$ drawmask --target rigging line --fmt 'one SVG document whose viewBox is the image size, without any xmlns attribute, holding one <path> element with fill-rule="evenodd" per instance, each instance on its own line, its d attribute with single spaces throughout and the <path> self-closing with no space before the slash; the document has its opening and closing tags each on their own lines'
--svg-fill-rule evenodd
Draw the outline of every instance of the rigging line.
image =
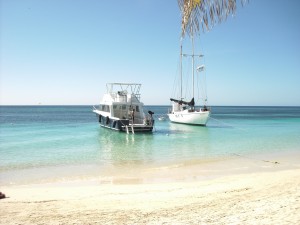
<svg viewBox="0 0 300 225">
<path fill-rule="evenodd" d="M 199 89 L 199 95 L 201 95 L 201 96 L 204 101 L 203 103 L 205 104 L 205 99 L 207 99 L 206 90 L 206 83 L 205 79 L 206 73 L 205 69 L 206 71 L 205 67 L 204 70 L 200 71 L 198 71 L 199 81 L 200 88 Z M 199 62 L 201 65 L 201 61 L 199 58 Z M 205 62 L 203 65 L 205 66 Z"/>
<path fill-rule="evenodd" d="M 209 118 L 214 120 L 220 123 L 225 125 L 226 126 L 231 127 L 235 129 L 241 130 L 247 132 L 245 131 L 249 131 L 247 129 L 239 128 L 232 125 L 228 123 L 226 123 L 220 120 L 214 118 L 210 116 L 209 117 Z"/>
<path fill-rule="evenodd" d="M 177 64 L 176 73 L 175 72 L 176 76 L 174 76 L 173 84 L 173 88 L 172 91 L 171 96 L 177 97 L 177 89 L 179 85 L 177 84 L 180 84 L 180 75 L 179 70 L 180 62 Z"/>
<path fill-rule="evenodd" d="M 201 82 L 200 75 L 199 71 L 197 71 L 196 76 L 197 81 L 196 79 L 197 87 L 197 97 L 200 102 L 201 97 L 200 90 L 201 87 L 200 88 L 199 85 L 200 83 L 200 87 L 201 86 Z"/>
<path fill-rule="evenodd" d="M 203 58 L 203 62 L 205 66 L 204 73 L 204 82 L 205 86 L 204 89 L 204 93 L 205 95 L 204 97 L 207 101 L 207 89 L 206 74 L 207 74 L 206 71 L 206 61 L 204 56 Z"/>
<path fill-rule="evenodd" d="M 201 92 L 201 96 L 204 101 L 204 105 L 205 103 L 205 99 L 207 99 L 205 88 L 206 85 L 203 77 L 206 76 L 204 75 L 202 76 L 200 72 L 199 73 L 199 79 L 200 85 L 200 89 L 199 91 Z"/>
<path fill-rule="evenodd" d="M 190 66 L 186 66 L 185 81 L 186 79 L 185 90 L 185 99 L 187 99 L 188 100 L 192 95 L 190 87 L 191 87 L 192 83 L 191 79 L 190 81 L 190 76 L 192 73 Z M 188 65 L 190 65 L 190 63 L 192 59 L 191 60 L 189 56 L 185 62 Z M 191 82 L 191 86 L 190 84 Z"/>
</svg>

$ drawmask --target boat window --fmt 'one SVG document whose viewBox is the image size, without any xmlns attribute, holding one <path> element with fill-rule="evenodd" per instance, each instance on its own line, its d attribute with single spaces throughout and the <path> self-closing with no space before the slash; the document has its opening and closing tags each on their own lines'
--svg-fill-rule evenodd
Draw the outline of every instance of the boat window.
<svg viewBox="0 0 300 225">
<path fill-rule="evenodd" d="M 121 107 L 120 105 L 113 105 L 113 109 L 112 114 L 114 117 L 120 118 L 121 116 L 121 109 L 120 111 Z"/>
<path fill-rule="evenodd" d="M 110 112 L 110 106 L 108 105 L 101 105 L 101 110 L 106 112 Z"/>
<path fill-rule="evenodd" d="M 126 105 L 122 105 L 122 110 L 126 110 Z"/>
<path fill-rule="evenodd" d="M 136 112 L 139 112 L 139 106 L 136 106 Z"/>
</svg>

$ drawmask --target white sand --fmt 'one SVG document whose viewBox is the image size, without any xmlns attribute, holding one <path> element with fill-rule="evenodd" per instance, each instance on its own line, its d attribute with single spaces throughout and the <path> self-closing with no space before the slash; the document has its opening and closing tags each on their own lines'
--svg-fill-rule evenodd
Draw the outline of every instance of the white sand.
<svg viewBox="0 0 300 225">
<path fill-rule="evenodd" d="M 80 183 L 74 182 L 67 183 L 1 187 L 1 191 L 5 193 L 9 198 L 0 200 L 1 209 L 0 224 L 300 224 L 300 169 L 287 170 L 231 175 L 209 180 L 190 182 L 181 182 L 142 184 L 128 184 L 122 185 L 110 184 Z"/>
</svg>

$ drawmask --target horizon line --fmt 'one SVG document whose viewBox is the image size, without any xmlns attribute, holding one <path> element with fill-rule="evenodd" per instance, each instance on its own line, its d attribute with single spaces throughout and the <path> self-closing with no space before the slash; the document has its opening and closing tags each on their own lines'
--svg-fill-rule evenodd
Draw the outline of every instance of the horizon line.
<svg viewBox="0 0 300 225">
<path fill-rule="evenodd" d="M 0 107 L 5 107 L 16 106 L 20 107 L 25 106 L 46 106 L 96 106 L 100 104 L 6 104 L 4 105 L 0 104 Z M 209 105 L 209 107 L 300 107 L 300 105 Z M 170 104 L 144 104 L 144 106 L 170 106 Z M 198 106 L 202 106 L 200 105 L 195 105 Z"/>
</svg>

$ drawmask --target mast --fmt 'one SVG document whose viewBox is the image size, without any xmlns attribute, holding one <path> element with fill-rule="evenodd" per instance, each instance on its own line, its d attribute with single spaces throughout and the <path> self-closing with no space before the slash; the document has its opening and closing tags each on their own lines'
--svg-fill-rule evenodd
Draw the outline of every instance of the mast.
<svg viewBox="0 0 300 225">
<path fill-rule="evenodd" d="M 182 100 L 182 43 L 181 41 L 180 52 L 180 100 Z"/>
<path fill-rule="evenodd" d="M 195 57 L 194 52 L 194 30 L 192 25 L 190 29 L 191 33 L 192 47 L 192 98 L 194 98 L 194 55 Z M 193 17 L 191 17 L 191 22 L 193 25 Z"/>
<path fill-rule="evenodd" d="M 192 91 L 192 96 L 194 99 L 194 55 L 195 57 L 194 52 L 194 40 L 193 35 L 191 36 L 192 40 L 192 87 L 193 93 Z"/>
</svg>

